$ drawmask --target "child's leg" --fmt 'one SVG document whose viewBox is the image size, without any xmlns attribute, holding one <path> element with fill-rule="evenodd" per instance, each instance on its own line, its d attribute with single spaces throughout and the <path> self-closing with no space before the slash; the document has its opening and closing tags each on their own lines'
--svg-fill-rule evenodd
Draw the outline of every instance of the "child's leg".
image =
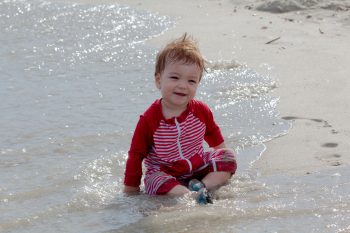
<svg viewBox="0 0 350 233">
<path fill-rule="evenodd" d="M 190 192 L 190 190 L 175 178 L 163 172 L 158 172 L 151 174 L 147 174 L 145 180 L 146 191 L 148 194 L 155 195 L 160 195 L 177 196 L 181 196 Z"/>
<path fill-rule="evenodd" d="M 181 196 L 185 194 L 190 192 L 188 188 L 183 185 L 178 181 L 175 179 L 170 179 L 166 181 L 157 189 L 156 194 L 159 195 L 177 196 Z"/>
<path fill-rule="evenodd" d="M 202 181 L 205 185 L 207 189 L 211 191 L 216 189 L 220 187 L 226 183 L 230 178 L 232 175 L 232 173 L 230 172 L 219 171 L 217 172 L 211 172 L 206 175 L 202 180 Z"/>
<path fill-rule="evenodd" d="M 176 185 L 176 186 L 172 188 L 169 192 L 166 193 L 166 195 L 173 196 L 181 196 L 190 192 L 188 188 L 182 185 Z"/>
<path fill-rule="evenodd" d="M 209 173 L 201 180 L 205 185 L 207 189 L 212 191 L 219 188 L 220 187 L 226 183 L 235 172 L 237 167 L 236 161 L 235 160 L 235 156 L 233 151 L 229 149 L 220 149 L 213 152 L 208 152 L 212 155 L 208 156 L 210 157 L 209 161 Z"/>
</svg>

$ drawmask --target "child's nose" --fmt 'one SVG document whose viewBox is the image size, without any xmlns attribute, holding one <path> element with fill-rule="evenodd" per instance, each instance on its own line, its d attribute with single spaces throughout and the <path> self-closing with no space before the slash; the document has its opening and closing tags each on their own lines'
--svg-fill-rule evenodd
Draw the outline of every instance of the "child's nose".
<svg viewBox="0 0 350 233">
<path fill-rule="evenodd" d="M 180 80 L 180 82 L 178 84 L 179 87 L 182 88 L 186 88 L 187 86 L 187 82 L 184 80 Z"/>
</svg>

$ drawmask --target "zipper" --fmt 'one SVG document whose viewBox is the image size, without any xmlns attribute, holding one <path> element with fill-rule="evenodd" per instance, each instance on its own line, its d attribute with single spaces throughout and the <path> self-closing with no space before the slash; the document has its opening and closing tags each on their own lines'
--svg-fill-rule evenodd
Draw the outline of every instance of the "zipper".
<svg viewBox="0 0 350 233">
<path fill-rule="evenodd" d="M 178 134 L 177 137 L 177 143 L 179 154 L 182 159 L 186 160 L 187 164 L 188 162 L 189 167 L 189 171 L 192 172 L 192 165 L 189 159 L 185 158 L 183 155 L 180 141 L 181 131 L 180 125 L 177 120 L 177 118 L 175 118 L 175 122 Z"/>
</svg>

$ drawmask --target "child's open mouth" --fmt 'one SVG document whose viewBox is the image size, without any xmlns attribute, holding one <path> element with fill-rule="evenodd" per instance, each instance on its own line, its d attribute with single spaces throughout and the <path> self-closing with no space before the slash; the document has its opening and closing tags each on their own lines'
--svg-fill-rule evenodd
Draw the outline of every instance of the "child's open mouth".
<svg viewBox="0 0 350 233">
<path fill-rule="evenodd" d="M 186 96 L 186 94 L 177 92 L 174 92 L 175 95 L 182 96 Z"/>
</svg>

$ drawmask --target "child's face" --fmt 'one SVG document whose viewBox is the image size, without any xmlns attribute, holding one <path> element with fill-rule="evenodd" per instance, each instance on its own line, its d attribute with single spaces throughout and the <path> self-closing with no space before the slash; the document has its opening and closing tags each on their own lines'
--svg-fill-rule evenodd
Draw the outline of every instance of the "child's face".
<svg viewBox="0 0 350 233">
<path fill-rule="evenodd" d="M 201 69 L 195 64 L 184 64 L 180 62 L 173 62 L 166 65 L 164 71 L 160 74 L 156 74 L 156 84 L 157 88 L 161 91 L 162 99 L 168 106 L 174 108 L 183 109 L 187 107 L 188 102 L 194 98 L 198 86 L 200 81 Z"/>
</svg>

